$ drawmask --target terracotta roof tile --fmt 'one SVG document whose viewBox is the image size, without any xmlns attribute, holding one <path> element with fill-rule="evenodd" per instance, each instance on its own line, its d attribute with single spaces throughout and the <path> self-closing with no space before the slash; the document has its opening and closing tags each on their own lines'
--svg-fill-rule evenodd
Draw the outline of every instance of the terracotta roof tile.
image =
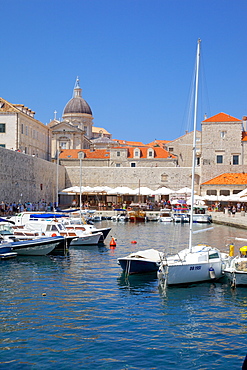
<svg viewBox="0 0 247 370">
<path fill-rule="evenodd" d="M 62 159 L 78 159 L 78 152 L 84 152 L 85 156 L 85 159 L 104 159 L 110 157 L 110 151 L 105 149 L 97 149 L 93 151 L 89 149 L 66 149 L 61 151 L 59 158 Z M 159 147 L 155 147 L 153 148 L 154 152 L 154 158 L 166 159 L 167 158 L 176 159 L 176 156 L 175 156 L 164 149 Z M 125 149 L 129 152 L 127 152 L 127 157 L 130 158 L 134 158 L 134 152 L 135 148 L 133 147 L 128 147 L 126 148 L 121 146 L 117 146 L 110 149 Z M 151 147 L 147 146 L 145 147 L 139 147 L 140 151 L 140 158 L 148 158 L 148 150 Z"/>
<path fill-rule="evenodd" d="M 201 184 L 202 185 L 241 185 L 246 184 L 247 186 L 247 173 L 225 173 L 223 174 L 218 176 L 212 179 Z"/>
<path fill-rule="evenodd" d="M 110 152 L 107 150 L 103 149 L 99 149 L 92 151 L 89 149 L 82 149 L 84 150 L 76 149 L 64 149 L 66 150 L 62 150 L 59 157 L 61 159 L 78 159 L 78 152 L 84 152 L 86 160 L 87 159 L 91 158 L 98 159 L 103 159 L 109 157 L 110 157 Z"/>
<path fill-rule="evenodd" d="M 134 147 L 144 146 L 146 145 L 141 142 L 128 141 L 124 140 L 112 139 L 115 141 L 119 143 L 119 145 L 129 146 Z"/>
<path fill-rule="evenodd" d="M 177 157 L 175 156 L 164 149 L 159 147 L 154 147 L 152 148 L 154 151 L 154 158 L 156 159 L 161 158 L 165 159 L 167 158 L 171 158 L 175 159 Z M 139 147 L 140 151 L 140 158 L 148 158 L 148 149 L 150 149 L 150 147 L 148 146 L 146 147 Z M 129 147 L 128 150 L 129 151 L 128 158 L 134 158 L 134 152 L 135 148 L 133 148 Z"/>
<path fill-rule="evenodd" d="M 201 122 L 242 122 L 242 121 L 234 117 L 227 114 L 221 112 L 221 113 L 215 115 L 211 117 L 206 119 L 203 121 Z"/>
<path fill-rule="evenodd" d="M 153 142 L 146 144 L 149 146 L 155 147 L 159 146 L 163 147 L 163 145 L 168 143 L 172 141 L 166 140 L 154 140 Z"/>
</svg>

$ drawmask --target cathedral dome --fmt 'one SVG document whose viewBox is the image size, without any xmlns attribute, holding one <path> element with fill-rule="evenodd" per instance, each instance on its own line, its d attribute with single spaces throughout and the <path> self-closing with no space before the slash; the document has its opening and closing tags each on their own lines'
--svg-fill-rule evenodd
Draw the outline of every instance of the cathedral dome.
<svg viewBox="0 0 247 370">
<path fill-rule="evenodd" d="M 81 97 L 74 97 L 66 104 L 63 114 L 67 114 L 80 113 L 88 114 L 92 115 L 92 112 L 90 107 L 86 101 Z"/>
<path fill-rule="evenodd" d="M 79 79 L 77 78 L 74 90 L 74 94 L 73 97 L 66 105 L 63 112 L 63 115 L 76 114 L 87 114 L 92 115 L 92 112 L 90 107 L 87 102 L 83 99 L 81 95 L 81 91 L 82 91 L 79 85 Z"/>
</svg>

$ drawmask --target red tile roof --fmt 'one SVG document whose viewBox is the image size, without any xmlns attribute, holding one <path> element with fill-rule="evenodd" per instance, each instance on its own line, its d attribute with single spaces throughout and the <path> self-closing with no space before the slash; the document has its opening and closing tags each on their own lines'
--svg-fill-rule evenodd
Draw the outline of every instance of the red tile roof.
<svg viewBox="0 0 247 370">
<path fill-rule="evenodd" d="M 103 159 L 110 158 L 110 151 L 105 149 L 97 149 L 93 151 L 89 149 L 66 149 L 61 151 L 59 158 L 62 159 L 78 159 L 78 152 L 84 152 L 85 156 L 84 158 L 87 159 Z M 176 156 L 175 156 L 164 149 L 159 147 L 153 147 L 154 153 L 154 158 L 158 159 L 158 158 L 162 159 L 171 158 L 176 159 Z M 135 148 L 133 147 L 127 147 L 117 146 L 119 147 L 114 147 L 110 149 L 126 149 L 127 151 L 127 158 L 134 158 L 134 152 Z M 149 158 L 148 155 L 148 150 L 151 147 L 147 146 L 145 147 L 138 147 L 140 150 L 140 158 Z"/>
<path fill-rule="evenodd" d="M 152 148 L 154 151 L 154 158 L 158 159 L 159 158 L 175 158 L 177 157 L 164 149 L 160 147 L 152 147 Z M 148 153 L 148 149 L 150 149 L 150 147 L 148 146 L 146 147 L 140 147 L 140 158 L 149 158 Z M 128 158 L 134 158 L 134 152 L 135 148 L 128 147 Z"/>
<path fill-rule="evenodd" d="M 115 142 L 120 144 L 118 145 L 125 146 L 133 146 L 131 147 L 135 146 L 134 147 L 144 146 L 146 145 L 141 142 L 128 141 L 124 140 L 113 139 L 113 141 L 117 141 Z"/>
<path fill-rule="evenodd" d="M 168 143 L 172 141 L 167 140 L 154 140 L 153 142 L 146 144 L 149 146 L 156 147 L 158 146 L 163 147 L 165 143 L 166 144 Z"/>
<path fill-rule="evenodd" d="M 215 115 L 211 117 L 206 119 L 203 121 L 201 122 L 242 122 L 242 121 L 234 117 L 227 114 L 221 112 L 221 113 Z"/>
<path fill-rule="evenodd" d="M 218 176 L 212 179 L 201 184 L 202 185 L 245 185 L 245 183 L 247 187 L 247 173 L 225 173 L 223 174 Z"/>
<path fill-rule="evenodd" d="M 108 150 L 104 149 L 99 149 L 92 151 L 89 150 L 91 149 L 82 149 L 84 150 L 76 149 L 64 149 L 66 150 L 62 150 L 59 157 L 61 159 L 78 159 L 78 152 L 84 152 L 86 160 L 87 159 L 92 159 L 90 158 L 99 159 L 103 159 L 109 157 L 110 157 L 110 153 Z"/>
</svg>

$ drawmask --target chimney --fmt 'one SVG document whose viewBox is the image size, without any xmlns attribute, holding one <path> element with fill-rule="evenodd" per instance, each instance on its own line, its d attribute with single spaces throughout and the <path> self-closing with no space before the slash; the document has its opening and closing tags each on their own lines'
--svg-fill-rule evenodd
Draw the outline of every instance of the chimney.
<svg viewBox="0 0 247 370">
<path fill-rule="evenodd" d="M 242 120 L 243 124 L 243 131 L 247 131 L 247 116 L 243 116 Z"/>
</svg>

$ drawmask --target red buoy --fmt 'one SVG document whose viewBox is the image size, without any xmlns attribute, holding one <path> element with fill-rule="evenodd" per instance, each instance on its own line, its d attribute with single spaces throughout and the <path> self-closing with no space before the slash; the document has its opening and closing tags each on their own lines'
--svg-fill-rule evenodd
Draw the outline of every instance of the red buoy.
<svg viewBox="0 0 247 370">
<path fill-rule="evenodd" d="M 116 241 L 114 237 L 113 236 L 110 242 L 110 247 L 116 247 Z"/>
<path fill-rule="evenodd" d="M 136 244 L 138 242 L 134 240 L 135 241 L 131 241 L 132 244 Z"/>
</svg>

